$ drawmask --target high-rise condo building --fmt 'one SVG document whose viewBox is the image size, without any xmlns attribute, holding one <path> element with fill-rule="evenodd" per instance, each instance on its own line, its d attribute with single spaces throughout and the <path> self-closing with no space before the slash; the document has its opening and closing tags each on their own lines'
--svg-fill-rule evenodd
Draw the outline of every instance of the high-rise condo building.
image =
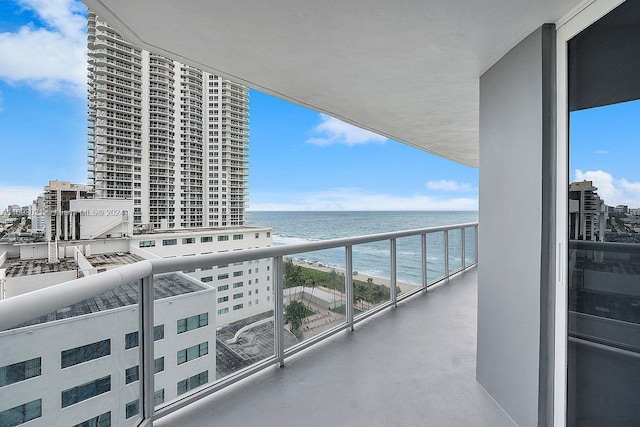
<svg viewBox="0 0 640 427">
<path fill-rule="evenodd" d="M 90 12 L 88 22 L 88 97 L 89 117 L 88 130 L 89 182 L 95 185 L 95 199 L 134 199 L 133 225 L 154 228 L 183 228 L 237 226 L 244 224 L 248 159 L 249 115 L 249 93 L 246 87 L 192 67 L 143 50 L 131 45 L 95 14 Z"/>
</svg>

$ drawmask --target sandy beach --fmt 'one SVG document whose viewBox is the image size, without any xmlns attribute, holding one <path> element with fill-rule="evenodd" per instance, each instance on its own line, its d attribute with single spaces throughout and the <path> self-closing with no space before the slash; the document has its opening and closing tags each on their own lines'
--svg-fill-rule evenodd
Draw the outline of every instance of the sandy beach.
<svg viewBox="0 0 640 427">
<path fill-rule="evenodd" d="M 329 272 L 332 270 L 344 274 L 345 271 L 342 269 L 326 267 L 308 263 L 309 262 L 298 260 L 299 259 L 287 258 L 292 260 L 294 264 L 303 267 L 325 272 Z M 353 279 L 365 282 L 370 278 L 372 279 L 375 284 L 380 284 L 390 288 L 390 279 L 375 277 L 359 273 L 353 276 Z M 417 286 L 400 282 L 397 282 L 397 286 L 404 292 L 410 291 L 416 289 Z"/>
</svg>

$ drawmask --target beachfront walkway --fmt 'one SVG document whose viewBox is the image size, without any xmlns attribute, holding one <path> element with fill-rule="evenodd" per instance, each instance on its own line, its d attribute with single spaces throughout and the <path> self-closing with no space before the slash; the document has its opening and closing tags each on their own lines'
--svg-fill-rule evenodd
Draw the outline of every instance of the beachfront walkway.
<svg viewBox="0 0 640 427">
<path fill-rule="evenodd" d="M 477 270 L 473 269 L 443 285 L 431 289 L 427 295 L 423 293 L 357 325 L 354 332 L 344 331 L 324 342 L 287 359 L 285 369 L 274 367 L 203 400 L 194 405 L 155 422 L 156 426 L 202 427 L 207 426 L 368 426 L 489 426 L 494 427 L 515 425 L 475 380 L 477 281 Z"/>
</svg>

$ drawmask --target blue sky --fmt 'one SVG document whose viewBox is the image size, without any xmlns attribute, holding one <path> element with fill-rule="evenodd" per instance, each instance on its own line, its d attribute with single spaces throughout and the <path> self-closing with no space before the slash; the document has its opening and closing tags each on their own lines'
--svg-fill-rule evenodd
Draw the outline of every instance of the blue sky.
<svg viewBox="0 0 640 427">
<path fill-rule="evenodd" d="M 251 210 L 477 210 L 478 170 L 451 162 L 345 124 L 337 120 L 255 91 L 251 91 L 251 126 L 249 197 Z M 86 182 L 86 10 L 82 3 L 69 0 L 3 0 L 0 4 L 0 147 L 2 151 L 2 165 L 0 169 L 0 210 L 10 203 L 28 204 L 51 178 L 80 183 Z"/>
<path fill-rule="evenodd" d="M 613 105 L 574 112 L 570 116 L 570 172 L 572 181 L 591 180 L 598 189 L 598 193 L 607 205 L 614 206 L 621 204 L 627 205 L 631 208 L 640 208 L 640 154 L 638 150 L 640 143 L 640 101 L 633 101 Z"/>
</svg>

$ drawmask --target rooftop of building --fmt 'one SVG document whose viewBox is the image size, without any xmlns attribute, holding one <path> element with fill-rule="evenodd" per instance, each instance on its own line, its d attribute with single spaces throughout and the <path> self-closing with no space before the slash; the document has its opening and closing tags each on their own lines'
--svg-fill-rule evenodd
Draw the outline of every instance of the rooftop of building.
<svg viewBox="0 0 640 427">
<path fill-rule="evenodd" d="M 55 263 L 49 263 L 45 257 L 40 259 L 7 259 L 1 267 L 6 269 L 5 275 L 8 278 L 44 274 L 66 271 L 71 271 L 80 268 L 73 258 L 64 258 Z M 126 252 L 118 252 L 114 253 L 97 254 L 85 257 L 95 268 L 102 269 L 130 264 L 144 260 L 140 256 Z"/>
<path fill-rule="evenodd" d="M 93 186 L 85 184 L 76 184 L 64 181 L 50 180 L 48 186 L 45 186 L 45 190 L 70 190 L 93 191 Z"/>
<path fill-rule="evenodd" d="M 5 276 L 8 278 L 44 274 L 76 270 L 78 266 L 73 258 L 66 258 L 68 259 L 63 259 L 56 263 L 49 263 L 47 259 L 27 259 L 23 260 L 11 259 L 7 259 L 1 268 L 6 268 Z"/>
<path fill-rule="evenodd" d="M 240 225 L 238 226 L 212 227 L 190 228 L 157 229 L 147 230 L 134 230 L 134 235 L 138 236 L 143 235 L 177 234 L 195 234 L 199 235 L 213 232 L 218 233 L 231 233 L 235 231 L 242 231 L 270 229 L 272 227 L 264 226 L 256 226 Z"/>
<path fill-rule="evenodd" d="M 132 282 L 127 284 L 63 308 L 19 325 L 15 328 L 35 325 L 94 313 L 123 307 L 139 303 L 139 288 L 138 283 Z M 200 291 L 210 288 L 178 273 L 154 276 L 154 300 L 160 300 Z"/>
<path fill-rule="evenodd" d="M 93 267 L 98 268 L 116 267 L 141 261 L 145 258 L 143 258 L 134 254 L 126 252 L 118 252 L 116 253 L 108 253 L 86 256 L 86 259 L 90 262 Z"/>
</svg>

